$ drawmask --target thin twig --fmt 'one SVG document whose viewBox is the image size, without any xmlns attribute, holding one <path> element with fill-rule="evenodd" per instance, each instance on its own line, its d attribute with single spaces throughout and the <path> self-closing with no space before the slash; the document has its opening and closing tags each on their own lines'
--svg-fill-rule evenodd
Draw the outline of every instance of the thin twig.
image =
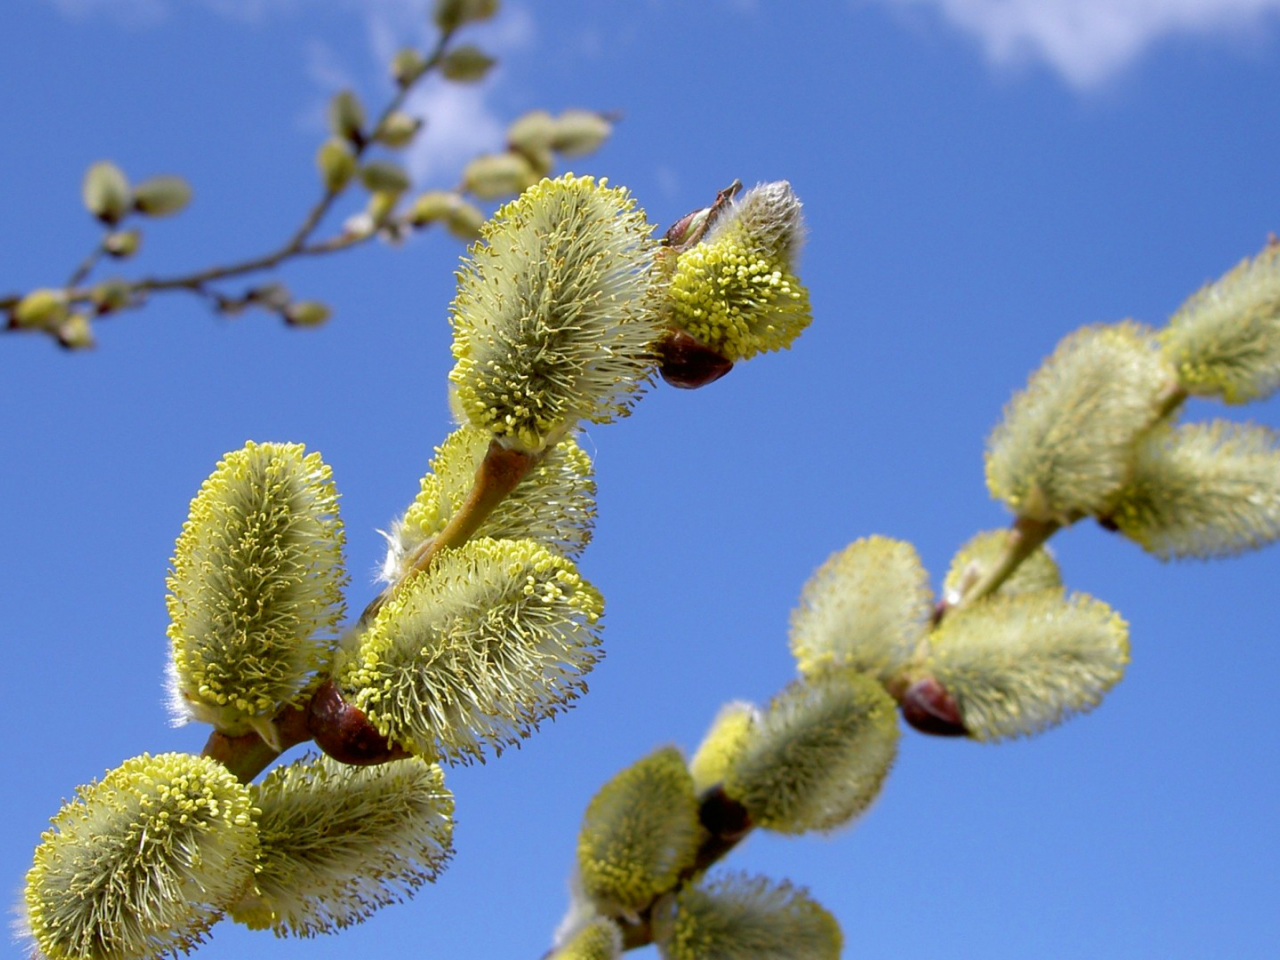
<svg viewBox="0 0 1280 960">
<path fill-rule="evenodd" d="M 268 270 L 294 257 L 320 255 L 348 248 L 369 240 L 374 234 L 341 234 L 321 242 L 310 242 L 312 235 L 343 191 L 326 189 L 291 236 L 279 247 L 267 253 L 230 264 L 168 277 L 145 277 L 127 282 L 130 294 L 184 290 L 203 296 L 212 295 L 203 287 L 211 282 Z M 359 160 L 378 137 L 388 118 L 402 107 L 412 88 L 439 65 L 454 34 L 453 30 L 442 31 L 419 74 L 411 82 L 401 85 L 368 132 L 352 143 L 355 158 Z M 69 304 L 91 300 L 91 290 L 76 285 L 82 283 L 100 259 L 103 251 L 100 245 L 73 273 L 64 288 Z M 0 310 L 11 310 L 22 300 L 21 293 L 0 297 Z"/>
</svg>

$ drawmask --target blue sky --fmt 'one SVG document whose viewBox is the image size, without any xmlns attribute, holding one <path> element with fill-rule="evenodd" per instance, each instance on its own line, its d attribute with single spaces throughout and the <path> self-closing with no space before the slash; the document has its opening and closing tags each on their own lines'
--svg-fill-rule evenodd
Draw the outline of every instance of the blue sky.
<svg viewBox="0 0 1280 960">
<path fill-rule="evenodd" d="M 803 582 L 832 551 L 873 532 L 913 541 L 937 584 L 958 544 L 1009 519 L 982 484 L 982 446 L 1002 406 L 1061 337 L 1082 324 L 1132 318 L 1159 325 L 1196 287 L 1257 251 L 1280 222 L 1280 3 L 1260 0 L 932 0 L 796 4 L 765 0 L 611 2 L 513 3 L 472 37 L 503 62 L 480 88 L 427 87 L 413 105 L 428 117 L 427 138 L 408 160 L 421 186 L 451 186 L 465 157 L 500 145 L 504 123 L 533 107 L 619 110 L 625 117 L 604 149 L 572 167 L 628 186 L 660 225 L 708 202 L 729 180 L 789 179 L 805 203 L 811 232 L 800 272 L 810 288 L 816 321 L 790 352 L 753 361 L 702 392 L 651 391 L 628 421 L 587 432 L 600 483 L 598 532 L 581 566 L 607 597 L 606 656 L 578 707 L 496 761 L 446 774 L 459 802 L 455 863 L 436 885 L 348 933 L 303 943 L 218 925 L 202 957 L 373 956 L 388 949 L 480 958 L 539 957 L 561 915 L 580 813 L 598 786 L 619 768 L 666 742 L 692 748 L 723 701 L 766 699 L 795 675 L 785 631 Z M 410 502 L 432 448 L 447 432 L 448 306 L 459 244 L 429 233 L 393 250 L 382 245 L 289 267 L 281 277 L 300 296 L 330 302 L 335 317 L 320 331 L 288 330 L 263 313 L 225 321 L 176 294 L 100 326 L 97 352 L 67 356 L 39 337 L 0 337 L 0 605 L 6 613 L 3 762 L 10 778 L 0 877 L 15 896 L 39 833 L 73 789 L 140 751 L 200 750 L 205 731 L 167 727 L 160 686 L 165 653 L 164 573 L 189 500 L 221 454 L 251 439 L 300 441 L 324 453 L 343 497 L 353 608 L 372 595 L 383 527 Z M 1053 541 L 1068 585 L 1110 602 L 1133 626 L 1130 673 L 1097 711 L 1033 740 L 992 747 L 907 736 L 881 799 L 858 824 L 829 838 L 751 838 L 725 865 L 801 883 L 842 921 L 851 957 L 1266 957 L 1280 936 L 1280 841 L 1274 679 L 1280 672 L 1275 551 L 1210 563 L 1160 564 L 1128 542 L 1083 524 Z M 267 249 L 285 239 L 318 193 L 312 160 L 328 95 L 351 84 L 373 105 L 388 95 L 383 66 L 389 50 L 426 39 L 424 4 L 407 0 L 10 0 L 2 12 L 1 294 L 60 283 L 98 238 L 78 199 L 84 167 L 110 157 L 134 177 L 180 172 L 196 192 L 183 216 L 154 224 L 129 275 L 184 271 Z M 1237 409 L 1192 403 L 1189 417 L 1226 416 L 1280 426 L 1280 400 Z"/>
</svg>

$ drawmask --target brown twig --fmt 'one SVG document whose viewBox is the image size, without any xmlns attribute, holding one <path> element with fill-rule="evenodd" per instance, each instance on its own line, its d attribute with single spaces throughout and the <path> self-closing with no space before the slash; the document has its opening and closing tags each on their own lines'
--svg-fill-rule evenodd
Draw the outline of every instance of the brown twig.
<svg viewBox="0 0 1280 960">
<path fill-rule="evenodd" d="M 127 282 L 130 297 L 137 299 L 129 307 L 140 307 L 146 293 L 183 290 L 208 297 L 207 283 L 265 271 L 295 257 L 327 254 L 366 242 L 374 233 L 355 234 L 343 233 L 319 242 L 311 242 L 312 235 L 343 191 L 339 189 L 326 189 L 291 236 L 279 247 L 267 253 L 232 263 L 168 277 L 145 277 Z M 442 31 L 421 72 L 410 82 L 401 85 L 367 133 L 352 141 L 353 155 L 358 161 L 377 138 L 388 118 L 401 107 L 413 87 L 441 63 L 454 31 Z M 99 260 L 103 249 L 99 246 L 73 272 L 64 290 L 68 303 L 82 303 L 92 300 L 92 290 L 79 286 Z M 0 297 L 0 310 L 12 310 L 22 299 L 21 293 Z"/>
</svg>

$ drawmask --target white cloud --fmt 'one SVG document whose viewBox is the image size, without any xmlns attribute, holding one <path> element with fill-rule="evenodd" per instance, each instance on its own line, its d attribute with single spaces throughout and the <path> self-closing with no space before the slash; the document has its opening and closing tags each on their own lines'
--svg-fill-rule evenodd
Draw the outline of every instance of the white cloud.
<svg viewBox="0 0 1280 960">
<path fill-rule="evenodd" d="M 461 86 L 432 80 L 415 89 L 407 104 L 409 113 L 427 118 L 427 125 L 402 158 L 415 183 L 431 183 L 436 186 L 451 188 L 457 184 L 463 165 L 478 154 L 502 149 L 504 141 L 505 122 L 494 111 L 487 101 L 488 91 L 476 86 Z"/>
<path fill-rule="evenodd" d="M 466 37 L 500 61 L 494 75 L 479 84 L 455 84 L 430 77 L 412 91 L 404 106 L 409 113 L 426 118 L 427 126 L 401 157 L 415 183 L 433 182 L 437 186 L 455 186 L 463 164 L 476 154 L 502 149 L 506 121 L 490 103 L 503 58 L 529 49 L 536 39 L 533 19 L 527 8 L 521 5 L 506 4 L 496 20 L 470 28 Z M 382 73 L 397 50 L 408 45 L 423 49 L 433 44 L 436 36 L 424 0 L 375 0 L 364 4 L 373 59 Z"/>
<path fill-rule="evenodd" d="M 1001 66 L 1018 65 L 1037 60 L 1045 62 L 1071 84 L 1084 89 L 1106 81 L 1139 58 L 1154 42 L 1173 35 L 1242 36 L 1280 11 L 1280 0 L 879 0 L 899 6 L 930 7 L 955 26 L 977 38 L 990 62 Z"/>
</svg>

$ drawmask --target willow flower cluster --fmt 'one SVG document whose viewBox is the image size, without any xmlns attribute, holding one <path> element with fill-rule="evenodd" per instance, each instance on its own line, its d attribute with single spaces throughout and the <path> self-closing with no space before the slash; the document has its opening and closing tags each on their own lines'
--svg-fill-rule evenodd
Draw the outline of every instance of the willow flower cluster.
<svg viewBox="0 0 1280 960">
<path fill-rule="evenodd" d="M 412 894 L 439 875 L 452 856 L 453 802 L 440 765 L 482 761 L 518 743 L 586 691 L 585 677 L 601 657 L 603 599 L 575 562 L 591 539 L 596 512 L 592 462 L 576 438 L 580 425 L 622 417 L 652 378 L 671 330 L 665 308 L 672 279 L 648 221 L 625 190 L 573 174 L 534 183 L 485 225 L 461 270 L 453 312 L 453 400 L 460 422 L 436 449 L 411 505 L 391 526 L 382 577 L 387 587 L 354 623 L 345 625 L 344 533 L 331 469 L 300 444 L 251 441 L 224 456 L 190 504 L 168 575 L 169 698 L 175 723 L 204 722 L 213 728 L 204 755 L 167 754 L 130 759 L 65 805 L 41 840 L 25 887 L 21 914 L 33 956 L 55 960 L 146 960 L 193 949 L 221 917 L 281 936 L 309 937 L 339 931 Z M 616 781 L 596 802 L 580 850 L 580 885 L 594 908 L 635 914 L 676 884 L 702 840 L 695 783 L 678 751 L 662 750 Z M 788 187 L 762 191 L 786 209 L 764 217 L 760 199 L 744 204 L 734 242 L 781 254 L 793 240 L 779 233 L 779 216 L 799 235 L 798 205 Z M 565 116 L 547 125 L 531 115 L 521 125 L 519 152 L 589 150 L 604 134 L 587 116 Z M 617 925 L 586 918 L 569 948 L 580 956 L 611 955 L 624 946 Z M 360 143 L 366 123 L 357 100 L 339 95 L 330 122 L 349 144 Z M 105 169 L 94 179 L 96 205 L 125 204 L 120 183 Z M 395 192 L 394 171 L 365 164 L 360 174 L 382 193 Z M 280 753 L 310 739 L 321 751 L 266 770 Z M 332 179 L 351 150 L 334 148 L 324 155 L 321 172 Z M 439 5 L 438 16 L 474 19 L 485 11 L 457 3 Z M 469 171 L 478 180 L 500 178 L 498 159 Z M 446 70 L 471 69 L 456 56 Z"/>
<path fill-rule="evenodd" d="M 711 223 L 704 239 L 677 256 L 667 294 L 667 310 L 670 323 L 731 362 L 787 348 L 812 320 L 808 291 L 794 273 L 805 234 L 800 203 L 787 181 L 758 185 Z"/>
<path fill-rule="evenodd" d="M 882 535 L 863 538 L 830 556 L 806 584 L 791 619 L 790 642 L 800 676 L 763 707 L 739 700 L 724 706 L 687 762 L 670 746 L 624 770 L 600 790 L 583 816 L 570 909 L 556 936 L 555 958 L 616 958 L 629 946 L 654 942 L 664 958 L 763 957 L 792 960 L 841 956 L 842 934 L 834 919 L 804 892 L 784 882 L 730 875 L 707 879 L 707 869 L 757 827 L 786 835 L 829 831 L 851 823 L 871 805 L 896 758 L 899 715 L 918 732 L 992 742 L 1037 734 L 1096 707 L 1123 676 L 1130 657 L 1128 624 L 1109 604 L 1067 589 L 1046 540 L 1056 531 L 1087 516 L 1128 536 L 1161 558 L 1222 556 L 1263 546 L 1280 538 L 1280 441 L 1271 430 L 1243 422 L 1177 423 L 1178 410 L 1189 394 L 1216 396 L 1232 404 L 1260 398 L 1280 386 L 1280 249 L 1273 245 L 1193 296 L 1160 332 L 1130 321 L 1084 328 L 1066 338 L 1007 407 L 987 446 L 986 473 L 989 491 L 1017 515 L 1009 530 L 980 532 L 955 553 L 936 596 L 914 546 Z M 755 235 L 759 257 L 789 261 L 799 246 L 785 188 L 775 185 L 749 194 L 729 213 L 715 207 L 692 214 L 667 235 L 678 251 L 669 311 L 684 331 L 729 357 L 747 356 L 762 343 L 733 321 L 735 300 L 760 273 L 733 261 L 743 229 Z M 681 284 L 709 276 L 719 297 L 688 296 Z M 691 844 L 685 808 L 696 802 L 699 837 Z M 788 328 L 784 309 L 766 333 Z"/>
</svg>

